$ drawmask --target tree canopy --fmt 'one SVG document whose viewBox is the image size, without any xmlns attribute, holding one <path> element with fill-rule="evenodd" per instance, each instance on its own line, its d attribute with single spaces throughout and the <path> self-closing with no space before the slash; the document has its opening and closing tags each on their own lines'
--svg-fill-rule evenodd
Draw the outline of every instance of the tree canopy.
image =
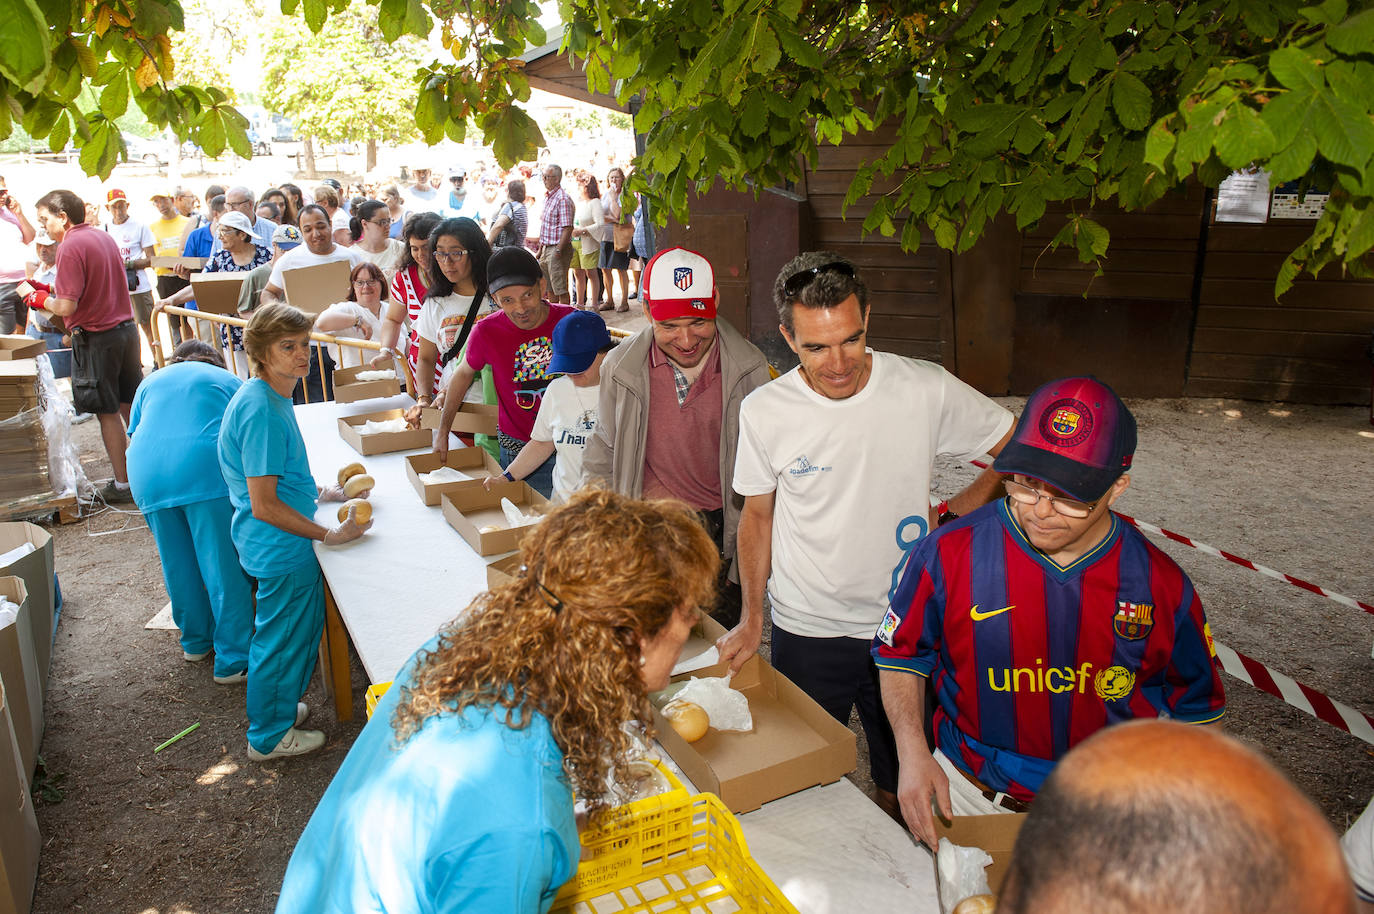
<svg viewBox="0 0 1374 914">
<path fill-rule="evenodd" d="M 1333 264 L 1367 277 L 1374 236 L 1374 13 L 1369 0 L 1330 0 L 1305 7 L 1300 0 L 1199 0 L 1176 4 L 1139 0 L 871 0 L 561 0 L 563 46 L 585 70 L 589 89 L 639 104 L 635 125 L 648 139 L 631 182 L 684 220 L 690 193 L 721 181 L 734 188 L 760 188 L 797 179 L 820 147 L 881 124 L 895 125 L 894 142 L 858 168 L 847 203 L 866 199 L 865 227 L 915 248 L 926 234 L 951 251 L 971 248 L 994 216 L 1006 212 L 1024 229 L 1042 220 L 1051 201 L 1076 203 L 1057 237 L 1090 263 L 1107 253 L 1109 233 L 1086 212 L 1100 203 L 1138 210 L 1190 178 L 1214 186 L 1235 168 L 1263 166 L 1279 181 L 1297 179 L 1331 194 L 1324 214 L 1279 275 L 1279 293 L 1300 273 Z M 0 140 L 9 133 L 11 113 L 33 134 L 61 145 L 74 136 L 87 172 L 108 174 L 122 145 L 108 123 L 133 98 L 155 124 L 194 138 L 212 155 L 227 143 L 246 155 L 245 125 L 217 89 L 174 85 L 167 34 L 183 26 L 177 0 L 0 0 L 19 11 L 0 39 Z M 377 27 L 386 42 L 438 30 L 449 57 L 418 70 L 414 122 L 425 141 L 463 140 L 469 121 L 480 128 L 501 163 L 533 158 L 544 137 L 520 104 L 530 98 L 520 54 L 547 41 L 533 0 L 376 0 Z M 283 13 L 301 15 L 312 32 L 349 15 L 350 0 L 281 0 Z M 100 87 L 99 110 L 83 111 L 71 104 L 84 80 Z M 895 188 L 869 196 L 878 175 Z"/>
</svg>

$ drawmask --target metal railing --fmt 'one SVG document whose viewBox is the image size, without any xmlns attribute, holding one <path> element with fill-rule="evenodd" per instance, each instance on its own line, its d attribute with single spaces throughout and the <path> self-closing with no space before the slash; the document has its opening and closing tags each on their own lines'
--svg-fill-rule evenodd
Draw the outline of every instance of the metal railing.
<svg viewBox="0 0 1374 914">
<path fill-rule="evenodd" d="M 153 318 L 151 348 L 155 364 L 159 368 L 164 367 L 171 352 L 164 352 L 164 340 L 170 341 L 170 323 L 163 332 L 162 318 L 189 320 L 194 337 L 219 348 L 224 353 L 227 369 L 241 377 L 251 376 L 251 363 L 245 351 L 234 346 L 231 335 L 227 330 L 222 334 L 220 328 L 246 328 L 248 321 L 244 318 L 183 308 L 169 305 L 159 308 Z M 382 345 L 378 341 L 335 336 L 313 330 L 309 335 L 315 356 L 314 361 L 321 373 L 320 384 L 321 393 L 327 389 L 324 376 L 324 344 L 337 345 L 340 355 L 340 363 L 334 368 L 359 367 L 365 365 L 373 354 L 380 351 Z M 405 356 L 399 354 L 394 358 L 403 372 L 407 390 L 414 392 L 417 386 Z M 301 386 L 305 402 L 310 403 L 310 387 L 303 378 Z M 349 365 L 344 353 L 349 350 L 357 351 L 356 365 Z"/>
</svg>

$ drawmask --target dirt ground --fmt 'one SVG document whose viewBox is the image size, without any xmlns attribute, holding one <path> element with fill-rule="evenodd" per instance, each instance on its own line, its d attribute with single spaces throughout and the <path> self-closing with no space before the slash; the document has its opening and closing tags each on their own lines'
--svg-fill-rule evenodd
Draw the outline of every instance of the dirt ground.
<svg viewBox="0 0 1374 914">
<path fill-rule="evenodd" d="M 328 733 L 328 747 L 315 756 L 263 765 L 247 761 L 242 687 L 216 686 L 209 665 L 183 662 L 174 633 L 142 628 L 167 600 L 153 540 L 138 515 L 109 511 L 81 523 L 52 528 L 64 600 L 46 707 L 45 776 L 34 792 L 44 842 L 34 909 L 37 914 L 96 911 L 118 914 L 270 913 L 293 844 L 361 726 L 361 719 L 340 724 L 324 703 L 317 678 L 305 700 L 312 705 L 311 725 Z M 1133 401 L 1142 431 L 1132 486 L 1118 506 L 1124 512 L 1368 602 L 1374 599 L 1368 577 L 1373 533 L 1366 471 L 1374 457 L 1374 432 L 1363 409 L 1287 406 L 1216 400 Z M 1163 547 L 1189 570 L 1203 598 L 1216 639 L 1367 713 L 1374 712 L 1374 618 L 1182 546 L 1166 542 Z M 1337 829 L 1344 829 L 1374 793 L 1371 747 L 1228 676 L 1228 730 L 1263 750 L 1317 802 Z M 93 421 L 75 429 L 92 480 L 109 474 Z M 937 493 L 949 495 L 972 476 L 972 468 L 942 460 L 937 467 Z M 159 754 L 152 748 L 198 721 L 199 729 Z M 361 718 L 363 674 L 354 660 L 355 705 Z"/>
</svg>

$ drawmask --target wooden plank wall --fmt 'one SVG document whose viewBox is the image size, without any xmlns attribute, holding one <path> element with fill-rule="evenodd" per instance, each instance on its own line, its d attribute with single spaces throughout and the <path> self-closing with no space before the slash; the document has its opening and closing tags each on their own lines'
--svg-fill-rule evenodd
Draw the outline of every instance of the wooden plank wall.
<svg viewBox="0 0 1374 914">
<path fill-rule="evenodd" d="M 1263 225 L 1217 224 L 1210 228 L 1186 393 L 1191 396 L 1213 396 L 1323 403 L 1366 403 L 1370 396 L 1370 366 L 1364 355 L 1374 324 L 1374 282 L 1339 278 L 1338 270 L 1329 266 L 1320 279 L 1303 278 L 1277 302 L 1273 294 L 1274 280 L 1282 260 L 1310 234 L 1312 222 L 1283 221 Z"/>
<path fill-rule="evenodd" d="M 912 255 L 903 252 L 896 237 L 889 239 L 877 234 L 862 237 L 861 227 L 876 195 L 859 199 L 842 220 L 843 201 L 856 167 L 864 161 L 878 156 L 893 141 L 893 128 L 887 127 L 849 139 L 840 147 L 821 145 L 816 166 L 805 177 L 810 217 L 803 250 L 824 249 L 838 252 L 857 266 L 870 290 L 869 342 L 874 348 L 939 362 L 955 370 L 950 254 L 936 246 L 930 237 L 924 237 L 920 249 Z M 877 195 L 894 187 L 895 179 L 875 179 L 873 190 Z"/>
</svg>

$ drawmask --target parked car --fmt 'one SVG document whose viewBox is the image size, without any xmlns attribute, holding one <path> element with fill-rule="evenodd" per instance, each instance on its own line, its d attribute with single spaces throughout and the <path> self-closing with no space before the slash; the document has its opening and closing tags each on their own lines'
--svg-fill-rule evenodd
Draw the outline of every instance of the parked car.
<svg viewBox="0 0 1374 914">
<path fill-rule="evenodd" d="M 126 150 L 126 161 L 133 163 L 140 163 L 152 167 L 163 167 L 167 165 L 166 155 L 158 142 L 127 134 L 123 134 Z"/>
</svg>

